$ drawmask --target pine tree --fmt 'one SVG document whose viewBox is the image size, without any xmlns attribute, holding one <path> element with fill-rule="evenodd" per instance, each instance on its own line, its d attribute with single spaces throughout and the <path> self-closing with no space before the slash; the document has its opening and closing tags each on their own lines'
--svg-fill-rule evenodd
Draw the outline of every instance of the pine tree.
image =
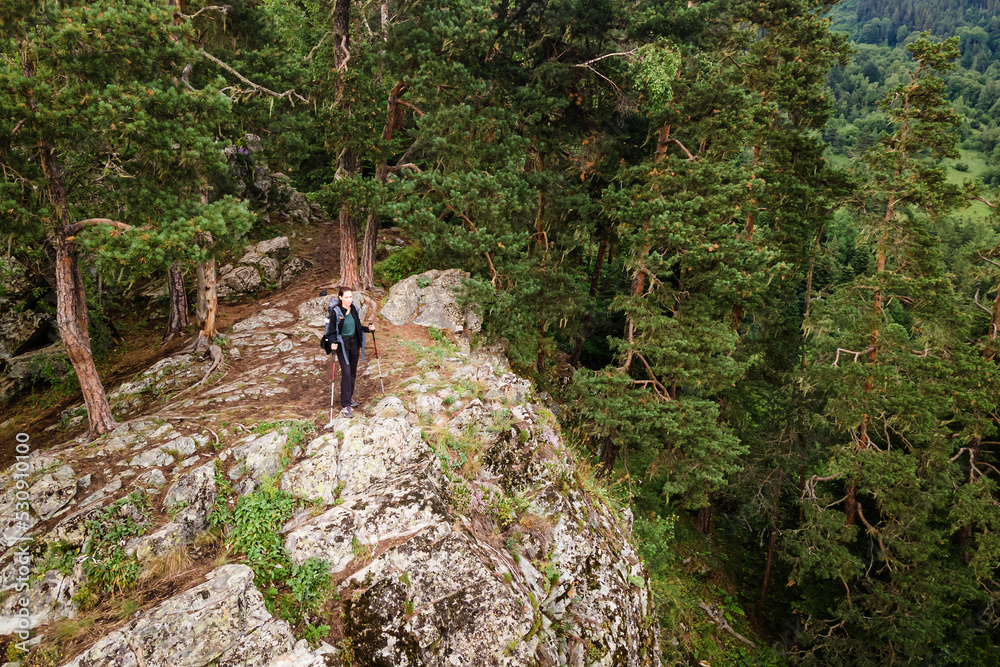
<svg viewBox="0 0 1000 667">
<path fill-rule="evenodd" d="M 185 39 L 187 26 L 175 24 L 175 12 L 160 3 L 137 0 L 126 2 L 5 4 L 0 17 L 3 63 L 0 73 L 0 114 L 11 126 L 0 155 L 5 172 L 15 176 L 4 180 L 1 192 L 4 231 L 28 230 L 54 248 L 58 327 L 83 391 L 92 435 L 100 435 L 116 426 L 91 354 L 86 300 L 77 251 L 84 241 L 105 261 L 115 256 L 135 258 L 133 268 L 151 273 L 165 269 L 180 257 L 192 257 L 192 241 L 205 217 L 200 204 L 198 173 L 222 158 L 212 139 L 212 127 L 227 113 L 229 102 L 214 85 L 197 92 L 189 89 L 183 69 L 198 58 Z M 209 215 L 215 223 L 226 219 L 219 211 L 233 206 L 221 201 Z"/>
<path fill-rule="evenodd" d="M 908 47 L 919 66 L 881 103 L 895 125 L 863 158 L 859 222 L 861 233 L 874 244 L 874 274 L 860 276 L 817 303 L 808 325 L 817 353 L 807 381 L 824 393 L 826 417 L 836 432 L 834 444 L 803 488 L 805 523 L 787 537 L 796 581 L 803 586 L 808 614 L 805 652 L 830 664 L 890 664 L 929 660 L 938 649 L 972 661 L 978 640 L 958 630 L 980 624 L 994 584 L 992 571 L 962 566 L 962 554 L 954 547 L 959 514 L 991 530 L 986 520 L 990 495 L 963 491 L 962 452 L 971 439 L 995 432 L 995 426 L 969 408 L 969 402 L 994 403 L 993 389 L 981 381 L 992 375 L 969 340 L 969 327 L 943 270 L 938 239 L 931 233 L 930 222 L 961 202 L 960 192 L 930 160 L 937 155 L 954 155 L 956 116 L 943 100 L 943 83 L 934 71 L 947 71 L 957 56 L 957 39 L 933 44 L 926 34 Z M 899 302 L 913 322 L 908 329 L 891 318 L 889 304 Z M 987 560 L 996 551 L 989 538 L 975 546 Z M 822 582 L 835 582 L 839 592 Z"/>
</svg>

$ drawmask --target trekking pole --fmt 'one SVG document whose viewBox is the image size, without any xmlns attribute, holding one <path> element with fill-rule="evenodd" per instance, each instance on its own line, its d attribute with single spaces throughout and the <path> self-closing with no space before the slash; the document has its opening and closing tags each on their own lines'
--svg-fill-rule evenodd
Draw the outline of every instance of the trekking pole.
<svg viewBox="0 0 1000 667">
<path fill-rule="evenodd" d="M 326 428 L 332 428 L 334 417 L 334 395 L 335 387 L 336 367 L 338 363 L 338 359 L 335 355 L 332 361 L 331 388 L 330 420 Z"/>
<path fill-rule="evenodd" d="M 384 388 L 384 384 L 377 347 L 377 342 L 375 338 L 375 332 L 371 331 L 374 349 L 379 371 L 379 375 L 382 392 L 383 396 L 385 395 Z"/>
</svg>

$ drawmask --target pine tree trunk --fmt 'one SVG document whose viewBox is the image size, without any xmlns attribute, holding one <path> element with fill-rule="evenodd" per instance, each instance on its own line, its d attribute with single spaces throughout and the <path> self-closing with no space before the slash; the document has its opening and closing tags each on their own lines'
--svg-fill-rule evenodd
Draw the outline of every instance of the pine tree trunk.
<svg viewBox="0 0 1000 667">
<path fill-rule="evenodd" d="M 605 229 L 605 234 L 601 239 L 595 264 L 592 274 L 589 295 L 592 301 L 596 295 L 603 265 L 604 255 L 607 249 L 608 241 L 610 234 L 610 227 Z M 580 358 L 582 350 L 588 335 L 592 317 L 592 308 L 587 310 L 582 324 L 581 335 L 575 346 L 569 362 L 574 368 L 579 367 Z"/>
<path fill-rule="evenodd" d="M 340 285 L 347 288 L 356 289 L 359 282 L 357 242 L 358 222 L 357 217 L 350 214 L 347 207 L 342 208 L 338 217 L 338 223 L 340 231 L 340 264 L 341 268 Z"/>
<path fill-rule="evenodd" d="M 337 217 L 340 234 L 340 261 L 341 271 L 340 282 L 342 286 L 354 288 L 359 282 L 357 243 L 358 217 L 352 214 L 348 207 L 343 206 Z M 334 11 L 334 33 L 335 49 L 334 62 L 338 75 L 335 87 L 335 104 L 343 103 L 345 75 L 351 58 L 350 51 L 350 16 L 351 0 L 336 0 Z M 357 160 L 352 150 L 345 148 L 340 154 L 335 176 L 337 180 L 354 177 L 358 170 Z M 351 109 L 349 104 L 345 109 L 350 116 Z"/>
<path fill-rule="evenodd" d="M 96 437 L 114 429 L 118 424 L 112 413 L 94 361 L 89 339 L 89 326 L 83 278 L 79 268 L 77 252 L 70 233 L 70 218 L 63 170 L 52 142 L 40 137 L 38 142 L 39 158 L 47 184 L 48 199 L 58 220 L 49 237 L 56 253 L 55 272 L 55 283 L 57 302 L 56 322 L 69 359 L 77 376 L 87 411 L 91 436 Z M 35 76 L 35 66 L 26 52 L 24 45 L 19 43 L 24 77 L 29 79 Z M 37 111 L 37 102 L 31 98 L 30 104 L 33 111 Z"/>
<path fill-rule="evenodd" d="M 170 297 L 170 312 L 167 329 L 163 342 L 168 342 L 180 334 L 183 329 L 189 324 L 188 309 L 188 303 L 184 283 L 183 275 L 178 262 L 174 262 L 168 272 L 168 285 Z"/>
<path fill-rule="evenodd" d="M 203 265 L 199 265 L 199 280 L 198 293 L 200 330 L 194 346 L 194 351 L 203 351 L 209 349 L 212 339 L 217 335 L 216 322 L 218 307 L 215 264 L 214 259 L 209 258 Z M 204 315 L 200 314 L 202 308 L 204 308 Z"/>
<path fill-rule="evenodd" d="M 374 267 L 379 227 L 380 223 L 377 216 L 373 212 L 369 212 L 366 222 L 362 250 L 362 256 L 360 276 L 360 288 L 366 290 L 374 289 Z M 390 92 L 387 105 L 387 117 L 381 137 L 385 142 L 391 140 L 395 130 L 402 125 L 402 116 L 399 112 L 399 99 L 406 91 L 408 87 L 400 79 Z M 389 171 L 388 163 L 384 159 L 376 168 L 375 180 L 384 187 L 387 182 Z M 387 20 L 387 16 L 383 16 L 383 27 Z"/>
<path fill-rule="evenodd" d="M 76 373 L 87 410 L 91 436 L 96 437 L 113 430 L 118 424 L 111 411 L 91 351 L 83 280 L 79 267 L 75 245 L 61 229 L 55 233 L 53 240 L 56 251 L 57 326 L 69 359 Z M 53 164 L 58 165 L 54 155 L 44 147 L 42 153 L 48 153 L 49 159 L 43 158 L 43 165 L 50 163 L 45 175 L 49 178 L 49 197 L 61 194 L 64 214 L 68 214 L 64 191 L 61 184 L 61 171 L 57 172 L 59 177 L 54 179 L 55 174 L 49 170 Z M 53 180 L 58 181 L 58 185 L 53 185 Z"/>
<path fill-rule="evenodd" d="M 763 623 L 763 610 L 767 597 L 769 589 L 771 573 L 776 546 L 777 537 L 779 532 L 778 525 L 780 518 L 780 499 L 783 481 L 784 466 L 779 466 L 777 485 L 775 492 L 773 514 L 767 554 L 760 600 L 758 604 L 757 617 L 758 623 Z"/>
<path fill-rule="evenodd" d="M 362 256 L 360 272 L 360 289 L 365 290 L 372 290 L 375 288 L 374 277 L 374 268 L 378 234 L 379 228 L 379 220 L 375 214 L 369 213 L 367 217 L 362 247 Z"/>
<path fill-rule="evenodd" d="M 206 279 L 206 267 L 205 263 L 198 263 L 196 269 L 196 284 L 197 282 L 196 292 L 195 326 L 200 330 L 207 319 L 208 307 L 205 291 Z"/>
<path fill-rule="evenodd" d="M 597 475 L 602 479 L 607 479 L 613 471 L 619 452 L 620 446 L 614 442 L 610 436 L 605 438 L 601 452 L 600 461 L 600 467 Z"/>
<path fill-rule="evenodd" d="M 712 515 L 712 494 L 709 492 L 708 499 L 708 504 L 700 508 L 699 508 L 696 522 L 696 526 L 700 533 L 707 535 L 711 531 Z"/>
<path fill-rule="evenodd" d="M 537 323 L 539 336 L 537 352 L 537 370 L 540 375 L 544 374 L 546 367 L 545 334 L 545 329 L 544 322 L 540 321 Z"/>
</svg>

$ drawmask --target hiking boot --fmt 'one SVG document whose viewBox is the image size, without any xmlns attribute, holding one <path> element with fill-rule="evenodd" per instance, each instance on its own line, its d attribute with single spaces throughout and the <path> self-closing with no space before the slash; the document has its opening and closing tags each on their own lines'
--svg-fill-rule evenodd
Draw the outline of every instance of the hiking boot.
<svg viewBox="0 0 1000 667">
<path fill-rule="evenodd" d="M 351 402 L 350 407 L 352 408 L 359 407 L 360 405 L 357 401 L 352 399 Z"/>
<path fill-rule="evenodd" d="M 352 418 L 354 416 L 350 407 L 345 407 L 341 409 L 341 413 L 344 417 L 348 418 Z"/>
</svg>

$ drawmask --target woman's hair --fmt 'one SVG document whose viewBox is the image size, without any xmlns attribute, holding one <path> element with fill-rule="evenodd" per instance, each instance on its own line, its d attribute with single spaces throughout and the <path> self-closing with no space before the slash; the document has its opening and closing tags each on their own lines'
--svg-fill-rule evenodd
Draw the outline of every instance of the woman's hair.
<svg viewBox="0 0 1000 667">
<path fill-rule="evenodd" d="M 342 297 L 344 293 L 344 292 L 351 291 L 353 294 L 353 288 L 349 286 L 342 286 L 341 288 L 340 286 L 338 293 L 338 297 Z"/>
</svg>

